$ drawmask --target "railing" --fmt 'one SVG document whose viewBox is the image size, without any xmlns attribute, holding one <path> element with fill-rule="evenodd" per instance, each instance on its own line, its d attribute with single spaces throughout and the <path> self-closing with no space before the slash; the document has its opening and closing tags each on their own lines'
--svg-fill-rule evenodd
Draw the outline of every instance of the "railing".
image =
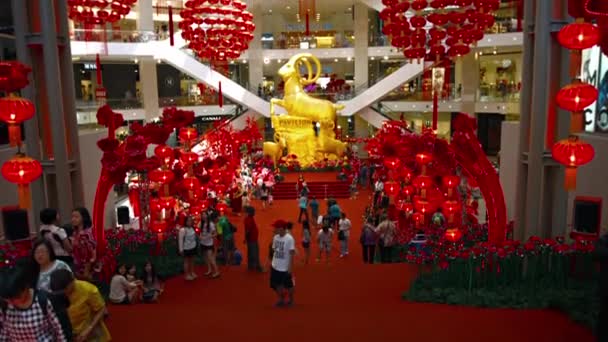
<svg viewBox="0 0 608 342">
<path fill-rule="evenodd" d="M 307 49 L 326 48 L 345 48 L 354 46 L 354 37 L 352 31 L 339 31 L 325 34 L 321 33 L 317 34 L 313 34 L 309 37 L 305 36 L 303 32 L 300 34 L 292 32 L 292 36 L 288 36 L 283 33 L 265 33 L 262 42 L 262 47 L 265 49 L 298 49 L 302 48 L 302 44 L 307 45 Z"/>
<path fill-rule="evenodd" d="M 125 30 L 115 30 L 107 29 L 109 30 L 95 29 L 88 30 L 82 29 L 74 29 L 70 34 L 70 39 L 74 41 L 114 42 L 137 43 L 160 40 L 169 38 L 168 33 L 161 32 L 157 33 L 152 31 L 139 31 L 135 30 L 131 31 Z"/>
<path fill-rule="evenodd" d="M 218 105 L 219 103 L 217 94 L 206 94 L 202 96 L 198 95 L 183 96 L 169 97 L 163 97 L 159 98 L 159 107 L 175 106 L 182 107 L 193 106 L 197 106 Z M 230 105 L 234 103 L 228 99 L 229 98 L 224 97 L 223 103 Z"/>
<path fill-rule="evenodd" d="M 113 109 L 138 109 L 143 108 L 143 104 L 142 100 L 137 98 L 127 99 L 109 99 L 105 100 L 105 104 L 109 105 Z M 87 111 L 96 110 L 99 106 L 100 102 L 91 100 L 93 101 L 76 100 L 76 107 L 77 111 Z"/>
<path fill-rule="evenodd" d="M 518 102 L 520 98 L 520 94 L 521 90 L 519 85 L 513 84 L 499 84 L 497 85 L 494 84 L 486 86 L 481 85 L 477 92 L 477 102 Z"/>
<path fill-rule="evenodd" d="M 433 94 L 430 89 L 424 90 L 420 87 L 410 83 L 406 83 L 400 87 L 395 89 L 387 94 L 381 101 L 433 101 Z M 439 100 L 444 101 L 448 101 L 459 100 L 462 96 L 462 88 L 453 83 L 443 87 L 441 95 L 439 96 Z"/>
</svg>

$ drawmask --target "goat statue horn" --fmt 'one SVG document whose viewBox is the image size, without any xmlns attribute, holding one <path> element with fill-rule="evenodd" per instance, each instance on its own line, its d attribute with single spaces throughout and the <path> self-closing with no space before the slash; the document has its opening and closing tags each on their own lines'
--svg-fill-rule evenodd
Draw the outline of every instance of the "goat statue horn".
<svg viewBox="0 0 608 342">
<path fill-rule="evenodd" d="M 322 69 L 321 68 L 321 63 L 317 57 L 309 53 L 301 53 L 303 54 L 298 54 L 292 57 L 291 59 L 296 67 L 298 71 L 300 62 L 305 64 L 308 72 L 308 78 L 300 81 L 304 85 L 314 84 L 317 81 L 321 74 Z M 313 69 L 310 60 L 314 61 L 317 71 L 313 77 Z"/>
</svg>

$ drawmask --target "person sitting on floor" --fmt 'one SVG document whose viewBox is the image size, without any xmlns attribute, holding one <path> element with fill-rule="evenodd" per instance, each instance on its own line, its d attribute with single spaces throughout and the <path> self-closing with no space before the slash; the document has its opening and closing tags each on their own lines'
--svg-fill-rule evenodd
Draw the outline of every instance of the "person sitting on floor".
<svg viewBox="0 0 608 342">
<path fill-rule="evenodd" d="M 143 282 L 137 281 L 129 282 L 126 277 L 127 273 L 127 269 L 125 264 L 119 264 L 116 270 L 116 274 L 112 278 L 110 284 L 110 289 L 109 300 L 115 304 L 130 304 L 135 303 L 140 300 L 141 294 L 140 288 Z"/>
<path fill-rule="evenodd" d="M 156 273 L 155 268 L 151 261 L 147 261 L 144 266 L 141 279 L 143 288 L 143 294 L 142 298 L 145 303 L 152 303 L 157 302 L 158 298 L 165 288 L 161 280 Z"/>
</svg>

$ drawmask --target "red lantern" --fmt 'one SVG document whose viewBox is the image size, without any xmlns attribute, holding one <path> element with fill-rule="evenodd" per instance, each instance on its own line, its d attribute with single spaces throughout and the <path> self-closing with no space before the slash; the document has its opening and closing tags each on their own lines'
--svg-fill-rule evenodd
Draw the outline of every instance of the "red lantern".
<svg viewBox="0 0 608 342">
<path fill-rule="evenodd" d="M 453 189 L 459 185 L 460 183 L 460 177 L 459 177 L 455 175 L 450 175 L 452 176 L 444 176 L 443 179 L 443 183 L 444 185 L 447 189 L 448 193 L 448 197 L 452 197 Z"/>
<path fill-rule="evenodd" d="M 28 157 L 23 154 L 18 154 L 3 164 L 1 170 L 3 177 L 8 181 L 12 183 L 17 184 L 18 188 L 19 205 L 21 208 L 28 209 L 31 205 L 31 196 L 29 188 L 29 184 L 39 178 L 42 174 L 42 169 L 41 165 L 38 161 Z"/>
<path fill-rule="evenodd" d="M 407 213 L 409 213 L 413 211 L 414 210 L 414 206 L 411 202 L 403 201 L 403 200 L 398 202 L 398 209 Z"/>
<path fill-rule="evenodd" d="M 400 186 L 399 185 L 397 182 L 393 181 L 386 181 L 384 185 L 384 191 L 390 196 L 395 196 L 399 191 Z"/>
<path fill-rule="evenodd" d="M 35 111 L 33 103 L 26 99 L 18 97 L 7 97 L 3 98 L 0 98 L 0 120 L 9 124 L 9 141 L 11 146 L 17 146 L 21 144 L 21 131 L 20 124 L 25 121 L 31 119 L 34 115 Z"/>
<path fill-rule="evenodd" d="M 155 156 L 160 159 L 162 163 L 166 165 L 170 165 L 174 160 L 174 153 L 173 149 L 165 145 L 157 145 L 154 151 Z"/>
<path fill-rule="evenodd" d="M 414 195 L 416 190 L 415 189 L 413 186 L 409 186 L 408 184 L 408 186 L 404 186 L 402 190 L 402 194 L 406 196 L 407 197 Z"/>
<path fill-rule="evenodd" d="M 448 223 L 452 223 L 454 219 L 455 214 L 459 212 L 461 208 L 460 202 L 453 200 L 448 200 L 443 203 L 443 209 L 447 215 L 448 217 Z"/>
<path fill-rule="evenodd" d="M 396 169 L 400 165 L 400 161 L 398 157 L 385 157 L 384 160 L 384 164 L 387 169 L 392 170 Z"/>
<path fill-rule="evenodd" d="M 187 177 L 182 181 L 182 185 L 189 191 L 193 191 L 200 188 L 200 184 L 199 180 L 195 177 Z"/>
<path fill-rule="evenodd" d="M 217 204 L 216 208 L 221 214 L 225 213 L 228 209 L 228 205 L 226 203 L 222 202 L 221 202 Z"/>
<path fill-rule="evenodd" d="M 167 229 L 168 225 L 168 223 L 164 221 L 154 221 L 152 224 L 152 231 L 154 231 L 158 233 L 161 233 Z"/>
<path fill-rule="evenodd" d="M 189 166 L 198 161 L 199 157 L 198 154 L 197 154 L 193 152 L 182 152 L 180 155 L 180 160 L 185 166 Z"/>
<path fill-rule="evenodd" d="M 571 50 L 582 50 L 593 47 L 599 43 L 600 39 L 600 31 L 598 27 L 590 23 L 576 22 L 564 26 L 559 32 L 557 37 L 560 44 L 564 47 Z"/>
<path fill-rule="evenodd" d="M 80 22 L 86 25 L 103 25 L 107 23 L 113 23 L 124 17 L 130 12 L 131 8 L 138 0 L 100 0 L 96 1 L 86 0 L 67 0 L 68 10 L 68 16 L 76 22 Z"/>
<path fill-rule="evenodd" d="M 563 109 L 573 112 L 578 112 L 582 111 L 596 101 L 598 96 L 598 90 L 593 86 L 587 83 L 584 83 L 579 80 L 575 80 L 574 82 L 563 87 L 557 94 L 556 98 L 558 106 Z"/>
<path fill-rule="evenodd" d="M 415 202 L 415 206 L 416 210 L 421 212 L 424 215 L 431 211 L 431 204 L 427 201 L 423 199 L 417 199 Z"/>
<path fill-rule="evenodd" d="M 174 175 L 172 171 L 168 170 L 156 169 L 158 170 L 153 170 L 149 172 L 149 179 L 154 182 L 161 184 L 164 184 L 169 183 L 174 179 Z"/>
<path fill-rule="evenodd" d="M 183 142 L 190 143 L 195 140 L 197 139 L 198 135 L 196 128 L 190 127 L 184 127 L 180 129 L 179 133 L 179 137 Z"/>
<path fill-rule="evenodd" d="M 458 228 L 454 228 L 452 229 L 447 229 L 445 232 L 444 236 L 446 240 L 451 242 L 454 243 L 458 242 L 462 237 L 463 233 Z"/>
<path fill-rule="evenodd" d="M 588 163 L 594 158 L 594 148 L 589 144 L 579 140 L 578 136 L 570 136 L 570 138 L 559 141 L 552 146 L 552 155 L 555 160 L 566 167 L 565 188 L 568 190 L 574 190 L 576 187 L 576 171 L 577 167 Z"/>
<path fill-rule="evenodd" d="M 414 179 L 414 186 L 420 189 L 428 189 L 432 187 L 433 181 L 432 177 L 428 176 L 421 175 Z"/>
<path fill-rule="evenodd" d="M 28 78 L 28 74 L 31 72 L 31 68 L 17 61 L 0 61 L 0 91 L 8 93 L 14 92 L 19 90 L 25 87 L 29 84 Z"/>
<path fill-rule="evenodd" d="M 426 172 L 426 167 L 432 160 L 432 156 L 425 153 L 420 153 L 416 155 L 416 162 L 422 166 L 422 174 L 424 175 Z"/>
<path fill-rule="evenodd" d="M 163 197 L 159 199 L 159 205 L 161 209 L 169 210 L 174 208 L 176 203 L 176 202 L 175 198 L 171 197 Z"/>
</svg>

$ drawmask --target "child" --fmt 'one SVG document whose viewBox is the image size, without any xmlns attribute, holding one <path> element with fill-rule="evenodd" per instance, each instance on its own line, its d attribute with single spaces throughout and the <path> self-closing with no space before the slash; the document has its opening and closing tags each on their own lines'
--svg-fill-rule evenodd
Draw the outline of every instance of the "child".
<svg viewBox="0 0 608 342">
<path fill-rule="evenodd" d="M 163 285 L 160 279 L 156 273 L 154 265 L 148 260 L 145 265 L 142 273 L 143 293 L 143 301 L 146 303 L 153 303 L 157 301 L 159 296 L 163 291 Z"/>
<path fill-rule="evenodd" d="M 134 303 L 140 299 L 141 291 L 140 292 L 141 281 L 130 282 L 126 279 L 127 271 L 126 265 L 122 264 L 116 268 L 116 274 L 112 278 L 110 284 L 110 291 L 109 298 L 111 303 L 118 304 L 129 304 Z"/>
<path fill-rule="evenodd" d="M 310 256 L 310 246 L 311 240 L 310 225 L 308 220 L 304 220 L 302 223 L 303 232 L 302 245 L 303 248 L 305 252 L 305 264 L 308 264 Z"/>
<path fill-rule="evenodd" d="M 315 197 L 313 196 L 311 201 L 310 201 L 309 205 L 311 209 L 311 219 L 313 223 L 316 223 L 319 215 L 319 204 Z"/>
<path fill-rule="evenodd" d="M 128 271 L 126 277 L 127 281 L 132 282 L 136 281 L 137 279 L 137 270 L 136 265 L 131 265 L 127 267 L 128 269 Z"/>
<path fill-rule="evenodd" d="M 319 232 L 317 237 L 319 245 L 319 252 L 317 262 L 320 262 L 323 253 L 325 251 L 326 261 L 329 265 L 330 254 L 332 245 L 333 230 L 327 225 L 323 225 L 323 228 Z"/>
</svg>

